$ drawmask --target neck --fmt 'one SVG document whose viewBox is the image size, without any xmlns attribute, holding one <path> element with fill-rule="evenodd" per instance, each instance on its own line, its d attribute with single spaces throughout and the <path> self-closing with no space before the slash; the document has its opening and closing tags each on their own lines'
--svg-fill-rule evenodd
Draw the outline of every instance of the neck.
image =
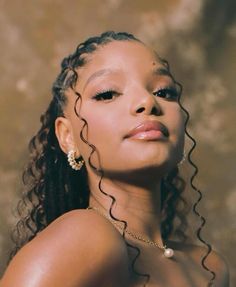
<svg viewBox="0 0 236 287">
<path fill-rule="evenodd" d="M 101 191 L 115 198 L 115 202 L 112 209 L 112 214 L 115 218 L 126 221 L 129 229 L 152 240 L 161 244 L 163 243 L 161 238 L 160 225 L 161 221 L 160 214 L 160 181 L 156 182 L 139 185 L 120 181 L 103 177 L 101 184 L 101 190 L 99 188 L 99 177 L 90 177 L 89 183 L 91 192 L 90 201 L 89 205 L 98 208 L 107 215 L 109 214 L 109 210 L 111 206 L 112 200 L 109 196 L 105 195 Z"/>
</svg>

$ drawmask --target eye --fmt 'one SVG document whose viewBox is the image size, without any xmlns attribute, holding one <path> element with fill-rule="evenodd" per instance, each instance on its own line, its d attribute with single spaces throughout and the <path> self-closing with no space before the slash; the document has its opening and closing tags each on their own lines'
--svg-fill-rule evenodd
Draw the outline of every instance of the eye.
<svg viewBox="0 0 236 287">
<path fill-rule="evenodd" d="M 109 91 L 100 92 L 96 94 L 93 98 L 98 101 L 110 101 L 115 100 L 113 99 L 119 95 L 116 91 L 112 90 L 107 90 Z"/>
<path fill-rule="evenodd" d="M 178 100 L 179 96 L 179 95 L 176 89 L 174 88 L 163 88 L 153 93 L 154 95 L 171 101 L 172 100 Z"/>
</svg>

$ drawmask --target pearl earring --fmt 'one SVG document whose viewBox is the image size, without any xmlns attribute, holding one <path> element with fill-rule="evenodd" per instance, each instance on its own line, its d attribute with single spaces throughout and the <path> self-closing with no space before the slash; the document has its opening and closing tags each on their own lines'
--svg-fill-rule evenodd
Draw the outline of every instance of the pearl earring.
<svg viewBox="0 0 236 287">
<path fill-rule="evenodd" d="M 75 156 L 75 151 L 71 150 L 70 150 L 67 155 L 68 162 L 72 169 L 76 170 L 77 171 L 81 169 L 84 163 L 84 160 L 81 160 L 77 162 Z"/>
</svg>

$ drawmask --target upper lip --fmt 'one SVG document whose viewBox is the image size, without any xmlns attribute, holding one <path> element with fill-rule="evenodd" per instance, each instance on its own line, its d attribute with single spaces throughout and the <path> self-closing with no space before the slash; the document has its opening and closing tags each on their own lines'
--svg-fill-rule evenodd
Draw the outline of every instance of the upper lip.
<svg viewBox="0 0 236 287">
<path fill-rule="evenodd" d="M 145 121 L 139 124 L 134 128 L 129 131 L 129 133 L 124 137 L 127 138 L 128 138 L 133 136 L 139 133 L 153 130 L 160 131 L 162 132 L 165 137 L 168 137 L 169 135 L 168 129 L 162 123 L 158 121 L 152 121 L 148 120 L 150 121 Z"/>
</svg>

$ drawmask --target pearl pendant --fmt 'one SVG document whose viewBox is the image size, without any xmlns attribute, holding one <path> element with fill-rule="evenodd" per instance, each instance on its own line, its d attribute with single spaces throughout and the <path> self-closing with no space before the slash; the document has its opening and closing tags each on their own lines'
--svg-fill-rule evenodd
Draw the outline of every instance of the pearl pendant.
<svg viewBox="0 0 236 287">
<path fill-rule="evenodd" d="M 167 258 L 169 258 L 173 257 L 174 253 L 174 250 L 170 248 L 166 248 L 164 252 L 164 256 Z"/>
</svg>

